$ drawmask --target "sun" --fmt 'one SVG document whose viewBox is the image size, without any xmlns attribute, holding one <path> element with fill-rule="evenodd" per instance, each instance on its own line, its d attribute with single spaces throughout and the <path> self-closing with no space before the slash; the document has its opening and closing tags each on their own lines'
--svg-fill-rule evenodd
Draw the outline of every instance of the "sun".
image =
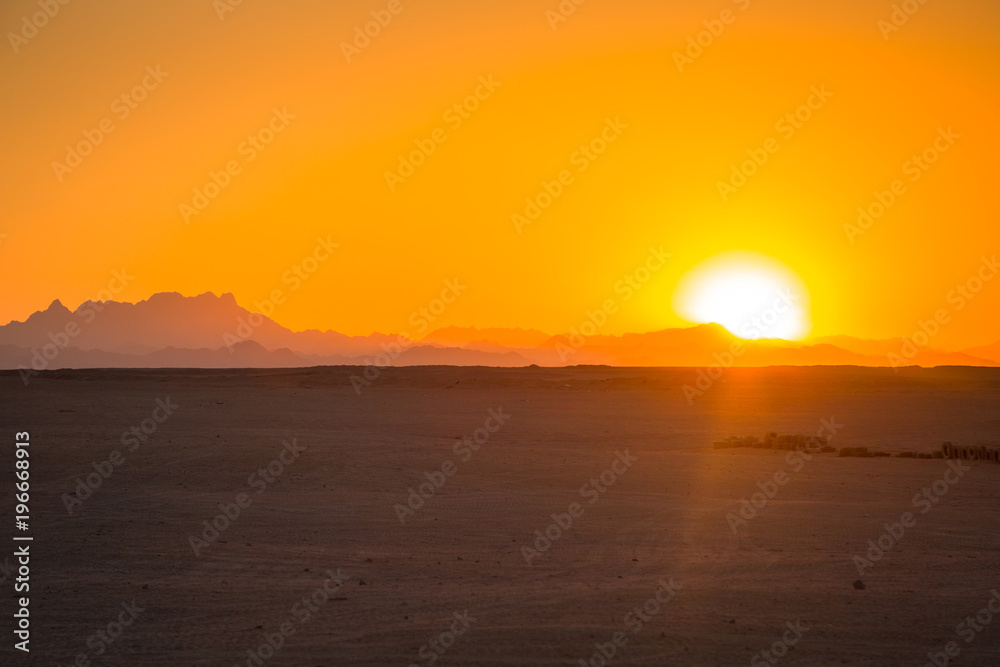
<svg viewBox="0 0 1000 667">
<path fill-rule="evenodd" d="M 708 258 L 695 266 L 682 277 L 674 294 L 674 308 L 678 315 L 691 322 L 720 324 L 733 334 L 746 339 L 773 338 L 797 340 L 805 337 L 811 329 L 811 322 L 808 290 L 799 276 L 787 266 L 767 255 L 745 251 L 731 251 Z"/>
</svg>

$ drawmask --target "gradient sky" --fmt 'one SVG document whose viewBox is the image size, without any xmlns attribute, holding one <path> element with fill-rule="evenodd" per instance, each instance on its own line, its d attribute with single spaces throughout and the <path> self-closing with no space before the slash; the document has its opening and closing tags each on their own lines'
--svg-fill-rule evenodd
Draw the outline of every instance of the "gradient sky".
<svg viewBox="0 0 1000 667">
<path fill-rule="evenodd" d="M 279 288 L 289 296 L 272 317 L 292 329 L 321 328 L 355 334 L 406 329 L 410 313 L 439 295 L 446 279 L 458 278 L 469 287 L 435 324 L 519 327 L 565 332 L 612 294 L 616 281 L 645 262 L 651 245 L 672 254 L 670 261 L 605 325 L 604 334 L 686 325 L 670 306 L 675 287 L 687 271 L 710 256 L 734 250 L 762 252 L 795 270 L 811 292 L 813 335 L 846 334 L 870 338 L 908 335 L 947 303 L 948 292 L 977 273 L 982 257 L 999 253 L 997 184 L 1000 149 L 1000 5 L 994 0 L 930 0 L 886 41 L 877 23 L 891 16 L 893 1 L 837 0 L 699 1 L 589 0 L 553 30 L 546 16 L 558 0 L 401 1 L 402 11 L 348 64 L 340 47 L 388 1 L 245 0 L 221 20 L 211 0 L 160 1 L 83 0 L 68 3 L 14 53 L 9 36 L 0 51 L 0 86 L 4 101 L 0 278 L 8 286 L 0 303 L 0 321 L 23 319 L 57 297 L 71 307 L 97 295 L 123 266 L 134 278 L 115 298 L 134 301 L 160 291 L 233 293 L 245 306 Z M 956 314 L 932 345 L 955 349 L 1000 339 L 1000 280 L 995 280 Z M 880 219 L 851 244 L 843 227 L 897 178 L 908 188 Z M 510 216 L 567 168 L 575 179 L 538 219 L 518 233 Z M 780 149 L 725 203 L 716 184 L 772 136 Z M 178 208 L 232 159 L 242 170 L 204 211 L 186 223 Z M 391 192 L 384 174 L 439 127 L 448 137 L 415 173 Z M 61 183 L 51 165 L 105 117 L 116 127 Z M 727 8 L 736 19 L 681 73 L 672 56 Z M 329 235 L 341 248 L 294 292 L 281 276 Z M 949 127 L 962 137 L 914 183 L 903 165 Z M 575 150 L 599 136 L 609 117 L 629 126 L 583 173 L 570 162 Z M 774 123 L 806 102 L 814 85 L 834 94 L 790 139 L 777 132 Z M 276 107 L 296 116 L 252 162 L 238 150 L 242 141 L 268 124 Z M 490 76 L 501 85 L 456 129 L 443 114 Z M 122 120 L 111 104 L 142 81 L 148 65 L 169 74 Z M 3 32 L 21 31 L 22 17 L 39 11 L 36 1 L 8 0 L 0 9 Z"/>
</svg>

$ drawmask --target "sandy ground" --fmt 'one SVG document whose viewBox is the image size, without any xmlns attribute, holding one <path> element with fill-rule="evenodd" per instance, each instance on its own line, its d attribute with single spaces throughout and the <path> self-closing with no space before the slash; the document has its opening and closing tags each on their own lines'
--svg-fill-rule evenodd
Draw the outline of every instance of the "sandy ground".
<svg viewBox="0 0 1000 667">
<path fill-rule="evenodd" d="M 1000 444 L 1000 371 L 987 369 L 910 370 L 802 368 L 730 370 L 689 405 L 680 386 L 695 379 L 690 369 L 387 369 L 358 395 L 348 380 L 355 368 L 266 371 L 57 371 L 23 384 L 16 373 L 0 373 L 0 418 L 6 438 L 0 516 L 8 540 L 13 532 L 13 433 L 30 431 L 32 460 L 31 664 L 135 665 L 256 665 L 337 666 L 600 665 L 617 631 L 629 641 L 615 648 L 610 665 L 920 665 L 955 641 L 953 665 L 995 665 L 1000 655 L 1000 614 L 972 631 L 960 624 L 986 607 L 1000 580 L 1000 465 L 979 463 L 953 474 L 944 460 L 836 458 L 788 459 L 785 452 L 709 449 L 709 442 L 729 434 L 817 433 L 825 421 L 838 429 L 832 444 L 931 451 L 943 441 Z M 118 449 L 120 465 L 69 515 L 65 503 L 81 479 Z M 216 538 L 195 551 L 189 539 L 241 493 L 251 500 Z M 860 576 L 854 560 L 908 511 L 913 524 Z M 401 524 L 396 507 L 443 465 L 454 473 Z M 756 515 L 731 529 L 731 516 L 780 470 L 783 482 Z M 157 400 L 179 405 L 133 450 L 120 437 L 154 415 Z M 12 645 L 10 580 L 4 586 L 2 664 L 30 664 Z M 524 551 L 575 502 L 571 527 L 549 530 L 556 539 L 527 563 Z M 254 472 L 274 461 L 293 437 L 302 450 L 264 483 Z M 505 420 L 476 451 L 454 444 L 488 426 L 491 408 Z M 673 596 L 638 622 L 633 610 L 655 599 L 662 580 L 675 587 Z M 936 483 L 946 492 L 920 505 L 913 497 Z M 329 571 L 347 576 L 346 583 L 320 594 Z M 281 648 L 251 659 L 270 633 Z M 300 601 L 316 592 L 308 618 Z M 134 601 L 134 620 L 120 605 Z"/>
</svg>

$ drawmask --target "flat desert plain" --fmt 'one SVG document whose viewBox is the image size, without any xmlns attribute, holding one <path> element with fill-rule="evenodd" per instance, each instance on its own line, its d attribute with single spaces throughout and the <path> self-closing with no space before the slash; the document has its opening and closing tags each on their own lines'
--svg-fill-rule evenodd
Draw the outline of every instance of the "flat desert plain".
<svg viewBox="0 0 1000 667">
<path fill-rule="evenodd" d="M 833 432 L 833 446 L 930 452 L 946 441 L 1000 445 L 1000 371 L 980 368 L 901 369 L 813 368 L 730 369 L 689 402 L 682 387 L 697 380 L 695 369 L 414 367 L 385 369 L 357 390 L 351 381 L 363 368 L 328 367 L 280 370 L 91 370 L 46 372 L 24 384 L 15 371 L 0 374 L 1 421 L 6 438 L 0 517 L 8 540 L 14 531 L 13 456 L 15 432 L 31 433 L 31 665 L 545 666 L 612 665 L 910 665 L 996 665 L 1000 655 L 1000 615 L 986 610 L 1000 587 L 1000 464 L 957 464 L 940 459 L 807 457 L 765 449 L 713 450 L 710 443 L 728 435 Z M 5 593 L 3 664 L 29 664 L 13 647 L 13 592 Z M 0 551 L 10 591 L 14 545 Z"/>
</svg>

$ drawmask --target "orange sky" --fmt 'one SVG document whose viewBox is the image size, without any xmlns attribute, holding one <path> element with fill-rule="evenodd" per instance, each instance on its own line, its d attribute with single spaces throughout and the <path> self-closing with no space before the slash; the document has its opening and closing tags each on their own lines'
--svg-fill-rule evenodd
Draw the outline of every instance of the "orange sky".
<svg viewBox="0 0 1000 667">
<path fill-rule="evenodd" d="M 136 301 L 158 291 L 233 293 L 246 306 L 279 288 L 289 294 L 273 318 L 292 329 L 329 328 L 352 334 L 403 330 L 411 313 L 438 295 L 449 278 L 469 286 L 435 324 L 521 327 L 564 332 L 613 293 L 616 281 L 645 262 L 651 245 L 672 257 L 606 325 L 605 334 L 686 325 L 670 307 L 675 288 L 686 272 L 707 257 L 733 250 L 763 252 L 796 271 L 810 291 L 814 335 L 892 336 L 909 334 L 947 302 L 948 292 L 977 273 L 982 257 L 999 253 L 997 184 L 1000 149 L 1000 6 L 993 0 L 930 0 L 885 40 L 877 23 L 891 16 L 893 2 L 769 0 L 689 1 L 589 0 L 553 30 L 546 16 L 558 0 L 400 1 L 390 24 L 348 63 L 340 44 L 390 2 L 244 2 L 220 19 L 212 0 L 139 3 L 121 0 L 91 0 L 65 4 L 35 35 L 0 48 L 0 80 L 4 101 L 0 277 L 8 286 L 0 305 L 0 322 L 24 318 L 57 297 L 71 307 L 97 295 L 123 266 L 134 277 L 116 298 Z M 1000 339 L 1000 280 L 990 283 L 945 326 L 933 346 L 957 349 Z M 843 228 L 898 178 L 907 188 L 886 213 L 852 243 Z M 717 183 L 771 137 L 779 148 L 724 202 Z M 566 169 L 572 178 L 551 206 L 519 232 L 511 218 Z M 295 291 L 281 277 L 328 236 L 341 246 Z M 960 137 L 915 182 L 903 165 L 949 128 Z M 404 182 L 387 185 L 386 172 L 434 133 L 445 139 Z M 674 54 L 728 8 L 731 22 L 680 72 Z M 115 127 L 71 172 L 52 165 L 105 119 Z M 236 173 L 201 213 L 186 218 L 179 208 L 228 164 Z M 832 93 L 792 135 L 775 123 L 810 100 L 814 85 Z M 24 31 L 23 18 L 40 10 L 36 1 L 10 0 L 0 10 L 4 32 Z M 615 140 L 593 161 L 576 152 L 617 121 Z M 467 118 L 445 112 L 478 90 L 481 98 Z M 270 125 L 273 141 L 259 150 L 243 141 Z M 146 81 L 134 109 L 114 101 Z"/>
</svg>

